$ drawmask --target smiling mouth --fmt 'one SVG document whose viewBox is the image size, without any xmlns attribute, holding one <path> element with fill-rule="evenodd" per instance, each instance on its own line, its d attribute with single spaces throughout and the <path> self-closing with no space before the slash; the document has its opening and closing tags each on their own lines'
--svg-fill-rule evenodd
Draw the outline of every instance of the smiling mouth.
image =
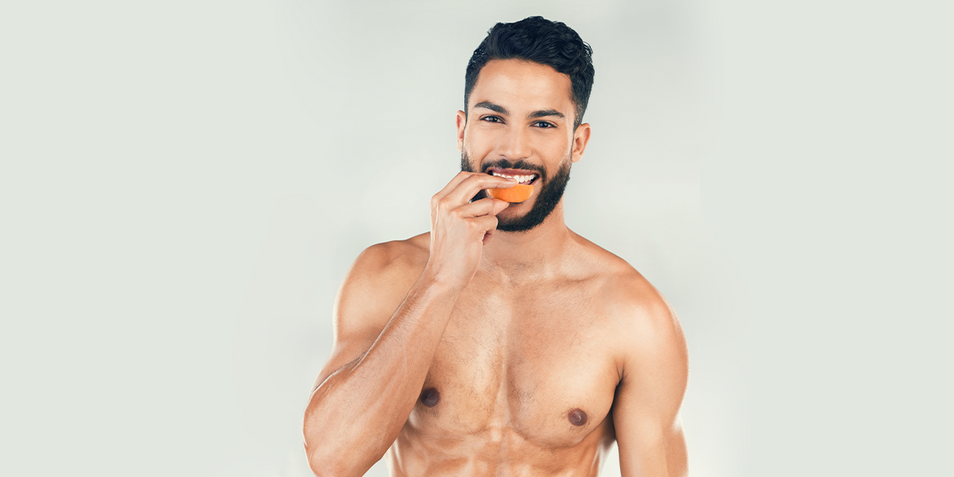
<svg viewBox="0 0 954 477">
<path fill-rule="evenodd" d="M 487 171 L 487 173 L 498 177 L 512 179 L 523 185 L 531 185 L 538 179 L 539 174 L 535 172 L 527 170 L 507 169 L 492 168 Z"/>
</svg>

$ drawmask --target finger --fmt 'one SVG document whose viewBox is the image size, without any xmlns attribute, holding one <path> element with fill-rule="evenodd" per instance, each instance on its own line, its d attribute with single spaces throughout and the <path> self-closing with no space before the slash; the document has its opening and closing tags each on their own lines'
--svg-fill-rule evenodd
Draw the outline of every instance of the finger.
<svg viewBox="0 0 954 477">
<path fill-rule="evenodd" d="M 485 230 L 482 240 L 482 244 L 485 245 L 490 242 L 493 237 L 497 231 L 497 226 L 500 222 L 495 220 L 492 229 Z M 495 219 L 497 218 L 494 216 Z M 506 204 L 509 205 L 509 203 Z"/>
<path fill-rule="evenodd" d="M 452 191 L 448 193 L 445 197 L 455 203 L 462 203 L 470 201 L 480 190 L 494 188 L 511 188 L 518 183 L 513 179 L 497 177 L 489 174 L 475 174 L 465 179 Z"/>
<path fill-rule="evenodd" d="M 483 215 L 485 216 L 475 217 L 468 220 L 472 221 L 483 234 L 481 236 L 483 240 L 487 234 L 493 235 L 496 230 L 498 219 L 492 215 Z"/>
<path fill-rule="evenodd" d="M 509 203 L 497 199 L 485 198 L 466 204 L 454 209 L 454 212 L 458 214 L 459 217 L 469 218 L 470 217 L 477 217 L 487 215 L 495 215 L 500 211 L 509 206 Z M 501 207 L 498 203 L 501 203 L 501 202 L 505 205 Z"/>
<path fill-rule="evenodd" d="M 493 199 L 494 203 L 494 209 L 493 214 L 496 215 L 511 205 L 510 203 L 499 199 Z"/>
<path fill-rule="evenodd" d="M 449 193 L 455 189 L 459 184 L 469 177 L 474 173 L 464 171 L 460 171 L 459 173 L 455 175 L 447 185 L 434 195 L 434 199 L 440 199 L 444 197 Z"/>
</svg>

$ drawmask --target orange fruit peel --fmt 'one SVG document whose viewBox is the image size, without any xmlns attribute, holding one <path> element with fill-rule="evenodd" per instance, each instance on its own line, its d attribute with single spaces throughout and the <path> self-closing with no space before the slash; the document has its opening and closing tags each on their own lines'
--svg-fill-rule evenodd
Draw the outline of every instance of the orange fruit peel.
<svg viewBox="0 0 954 477">
<path fill-rule="evenodd" d="M 517 184 L 510 188 L 501 188 L 487 189 L 487 191 L 491 197 L 511 203 L 518 203 L 527 200 L 533 193 L 534 185 Z"/>
</svg>

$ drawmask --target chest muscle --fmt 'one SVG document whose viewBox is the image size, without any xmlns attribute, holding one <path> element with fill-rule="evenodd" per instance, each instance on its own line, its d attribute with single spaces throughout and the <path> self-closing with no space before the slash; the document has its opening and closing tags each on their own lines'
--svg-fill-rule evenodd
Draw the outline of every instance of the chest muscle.
<svg viewBox="0 0 954 477">
<path fill-rule="evenodd" d="M 509 296 L 489 296 L 475 293 L 461 297 L 436 352 L 422 391 L 422 396 L 408 420 L 419 432 L 455 438 L 469 436 L 488 440 L 502 439 L 505 433 L 514 433 L 523 439 L 544 447 L 566 446 L 578 443 L 604 421 L 610 410 L 618 377 L 613 358 L 606 348 L 599 312 L 577 297 L 556 294 L 560 299 L 539 300 Z"/>
</svg>

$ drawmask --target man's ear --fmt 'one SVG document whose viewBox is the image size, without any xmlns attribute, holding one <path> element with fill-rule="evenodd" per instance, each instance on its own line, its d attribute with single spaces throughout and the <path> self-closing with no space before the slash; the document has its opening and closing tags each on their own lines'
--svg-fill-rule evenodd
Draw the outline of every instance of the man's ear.
<svg viewBox="0 0 954 477">
<path fill-rule="evenodd" d="M 571 161 L 575 163 L 582 159 L 582 156 L 591 135 L 591 126 L 587 123 L 583 123 L 575 129 L 573 140 Z"/>
<path fill-rule="evenodd" d="M 458 151 L 462 151 L 464 132 L 466 125 L 466 113 L 462 111 L 458 111 L 456 116 L 457 138 L 457 147 Z"/>
</svg>

